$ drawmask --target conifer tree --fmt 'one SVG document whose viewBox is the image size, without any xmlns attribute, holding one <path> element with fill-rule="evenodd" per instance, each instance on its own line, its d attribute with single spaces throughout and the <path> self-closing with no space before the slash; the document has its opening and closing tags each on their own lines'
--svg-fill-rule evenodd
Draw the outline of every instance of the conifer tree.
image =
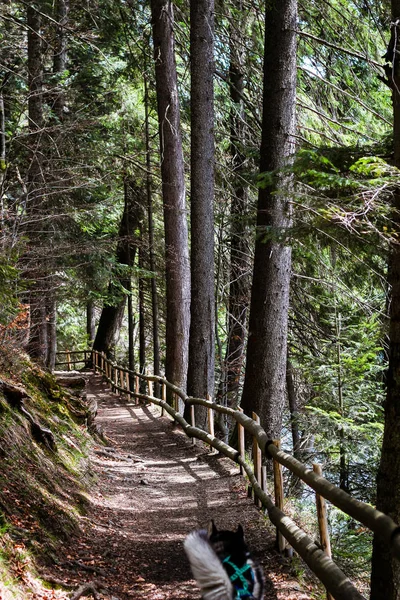
<svg viewBox="0 0 400 600">
<path fill-rule="evenodd" d="M 242 399 L 242 407 L 249 416 L 254 411 L 259 414 L 262 425 L 272 439 L 280 437 L 283 410 L 285 399 L 288 316 L 291 267 L 291 251 L 289 238 L 291 222 L 290 198 L 292 178 L 283 170 L 289 165 L 294 152 L 296 82 L 296 38 L 297 0 L 273 1 L 266 3 L 265 22 L 264 76 L 262 135 L 260 155 L 260 171 L 264 179 L 260 185 L 257 213 L 257 227 L 249 322 L 249 330 L 245 380 Z"/>
</svg>

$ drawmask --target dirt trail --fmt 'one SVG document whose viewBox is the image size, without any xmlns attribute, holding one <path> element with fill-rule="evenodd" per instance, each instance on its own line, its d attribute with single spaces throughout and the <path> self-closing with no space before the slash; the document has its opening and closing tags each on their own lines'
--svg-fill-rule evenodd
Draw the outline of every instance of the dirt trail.
<svg viewBox="0 0 400 600">
<path fill-rule="evenodd" d="M 96 397 L 99 407 L 97 422 L 111 441 L 112 451 L 105 451 L 100 446 L 95 449 L 92 462 L 97 479 L 93 489 L 83 535 L 62 549 L 63 559 L 53 575 L 74 585 L 94 580 L 102 582 L 108 592 L 98 598 L 117 600 L 147 599 L 152 600 L 199 600 L 200 595 L 191 577 L 182 544 L 187 533 L 196 528 L 204 527 L 212 517 L 220 528 L 235 529 L 239 522 L 243 525 L 248 543 L 253 553 L 264 566 L 267 587 L 266 600 L 311 600 L 310 596 L 302 590 L 285 563 L 273 550 L 273 539 L 266 529 L 263 516 L 246 496 L 242 479 L 238 474 L 238 469 L 226 458 L 211 454 L 203 445 L 194 445 L 167 417 L 161 417 L 158 409 L 151 406 L 138 407 L 111 393 L 98 376 L 91 376 L 88 395 Z"/>
</svg>

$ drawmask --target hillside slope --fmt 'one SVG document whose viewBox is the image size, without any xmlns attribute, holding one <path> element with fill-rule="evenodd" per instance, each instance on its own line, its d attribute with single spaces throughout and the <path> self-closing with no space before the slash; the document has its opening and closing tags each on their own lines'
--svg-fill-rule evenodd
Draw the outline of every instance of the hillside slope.
<svg viewBox="0 0 400 600">
<path fill-rule="evenodd" d="M 79 529 L 79 514 L 84 513 L 88 500 L 85 492 L 91 477 L 87 455 L 92 442 L 87 426 L 90 415 L 80 391 L 67 391 L 59 386 L 54 378 L 34 365 L 27 356 L 0 344 L 0 600 L 29 599 L 54 599 L 58 597 L 57 592 L 46 590 L 45 583 L 41 580 L 38 565 L 57 560 L 57 547 L 60 541 L 65 541 Z"/>
</svg>

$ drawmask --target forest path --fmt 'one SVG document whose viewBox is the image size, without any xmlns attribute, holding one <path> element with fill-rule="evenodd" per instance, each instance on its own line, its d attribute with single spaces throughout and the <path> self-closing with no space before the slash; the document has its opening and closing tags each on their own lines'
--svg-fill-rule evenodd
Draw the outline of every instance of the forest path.
<svg viewBox="0 0 400 600">
<path fill-rule="evenodd" d="M 266 528 L 263 515 L 246 496 L 244 483 L 236 465 L 224 457 L 210 453 L 209 449 L 199 443 L 195 446 L 167 417 L 160 417 L 159 409 L 153 406 L 137 406 L 110 392 L 99 376 L 92 375 L 89 382 L 88 398 L 95 397 L 98 403 L 98 414 L 96 421 L 110 440 L 111 451 L 98 446 L 93 449 L 92 464 L 97 480 L 93 487 L 83 533 L 78 538 L 68 542 L 62 551 L 67 559 L 57 570 L 57 577 L 76 585 L 95 579 L 103 583 L 108 592 L 100 598 L 116 600 L 146 599 L 151 600 L 198 600 L 200 595 L 192 579 L 183 548 L 183 540 L 190 530 L 206 526 L 212 517 L 219 528 L 236 529 L 239 522 L 243 525 L 248 543 L 254 555 L 263 565 L 266 578 L 266 600 L 311 600 L 310 596 L 302 591 L 285 561 L 273 551 L 273 538 Z M 94 575 L 87 571 L 98 571 Z"/>
</svg>

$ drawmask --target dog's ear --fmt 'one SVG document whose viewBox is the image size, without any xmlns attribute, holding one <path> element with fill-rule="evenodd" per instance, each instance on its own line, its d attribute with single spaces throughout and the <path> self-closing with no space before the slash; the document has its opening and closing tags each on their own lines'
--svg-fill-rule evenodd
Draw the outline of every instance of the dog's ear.
<svg viewBox="0 0 400 600">
<path fill-rule="evenodd" d="M 218 532 L 217 528 L 213 520 L 211 520 L 208 525 L 207 533 L 209 538 L 212 536 L 215 536 Z"/>
<path fill-rule="evenodd" d="M 241 524 L 239 524 L 237 529 L 236 534 L 239 538 L 243 540 L 244 538 L 244 533 L 243 528 Z"/>
</svg>

